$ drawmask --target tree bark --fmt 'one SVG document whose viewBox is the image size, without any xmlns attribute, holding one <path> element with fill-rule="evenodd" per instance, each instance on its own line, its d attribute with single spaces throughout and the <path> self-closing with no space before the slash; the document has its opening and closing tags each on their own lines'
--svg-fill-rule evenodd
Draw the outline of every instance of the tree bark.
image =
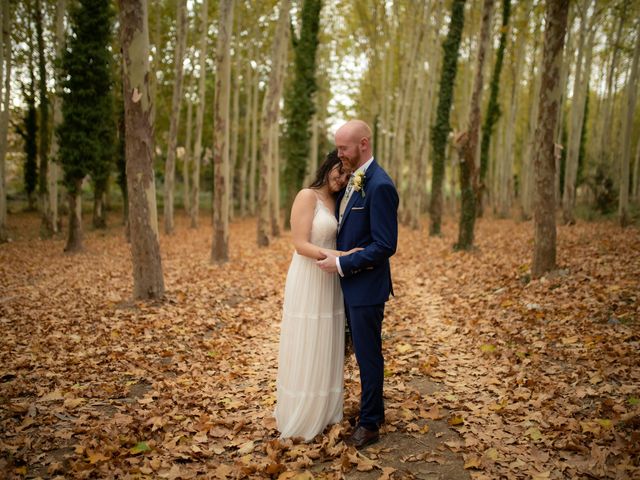
<svg viewBox="0 0 640 480">
<path fill-rule="evenodd" d="M 219 0 L 219 22 L 216 57 L 216 84 L 214 106 L 214 191 L 213 214 L 213 238 L 211 256 L 211 263 L 223 263 L 229 260 L 229 247 L 228 243 L 229 229 L 229 161 L 230 117 L 229 113 L 231 73 L 230 64 L 230 52 L 233 21 L 233 14 L 234 0 Z"/>
<path fill-rule="evenodd" d="M 627 83 L 626 119 L 625 120 L 622 144 L 623 148 L 622 152 L 620 178 L 620 188 L 618 214 L 620 225 L 624 227 L 628 226 L 631 220 L 629 214 L 629 183 L 631 148 L 631 140 L 637 92 L 638 74 L 638 68 L 640 53 L 640 21 L 637 21 L 638 27 L 636 33 L 636 40 L 630 72 Z"/>
<path fill-rule="evenodd" d="M 133 266 L 134 297 L 138 299 L 161 298 L 164 294 L 164 285 L 159 240 L 156 200 L 156 193 L 153 168 L 153 129 L 152 116 L 153 106 L 149 83 L 150 76 L 149 61 L 148 13 L 146 0 L 119 0 L 120 12 L 121 45 L 123 53 L 123 78 L 125 103 L 126 167 L 129 202 L 129 220 Z"/>
<path fill-rule="evenodd" d="M 531 85 L 528 101 L 528 120 L 525 138 L 523 139 L 524 151 L 522 155 L 522 159 L 520 180 L 521 186 L 520 202 L 521 206 L 521 216 L 523 220 L 528 220 L 532 217 L 533 203 L 534 177 L 533 164 L 536 123 L 538 115 L 538 105 L 537 100 L 539 96 L 540 90 L 541 75 L 535 75 L 535 66 L 541 64 L 542 60 L 541 56 L 538 51 L 539 44 L 538 40 L 540 25 L 538 21 L 533 33 L 534 43 L 529 73 L 529 85 Z"/>
<path fill-rule="evenodd" d="M 192 138 L 193 122 L 193 103 L 192 99 L 193 89 L 193 71 L 192 69 L 187 90 L 188 99 L 186 99 L 187 103 L 186 120 L 186 134 L 184 152 L 182 159 L 183 195 L 183 207 L 186 214 L 190 215 L 191 210 L 190 203 L 191 198 L 190 187 L 191 182 L 190 181 L 193 146 Z M 191 61 L 191 65 L 193 65 L 193 61 Z"/>
<path fill-rule="evenodd" d="M 50 210 L 48 216 L 51 221 L 53 232 L 57 232 L 59 220 L 58 213 L 58 180 L 60 176 L 60 167 L 57 161 L 57 156 L 59 147 L 57 135 L 53 135 L 51 139 L 49 155 L 50 161 L 48 171 L 48 191 L 49 195 L 48 204 Z M 56 33 L 55 40 L 56 58 L 61 61 L 64 47 L 65 37 L 64 20 L 66 9 L 66 0 L 57 0 L 56 13 Z M 56 92 L 53 98 L 52 103 L 53 129 L 55 131 L 62 121 L 61 101 L 62 97 L 61 83 L 58 81 L 59 75 L 56 76 Z"/>
<path fill-rule="evenodd" d="M 561 94 L 559 87 L 561 61 L 568 16 L 569 0 L 546 0 L 546 23 L 541 77 L 541 84 L 538 102 L 538 119 L 535 138 L 535 150 L 534 165 L 535 169 L 534 236 L 534 245 L 532 267 L 532 277 L 537 278 L 554 269 L 556 264 L 555 192 L 554 188 L 555 172 L 555 127 Z"/>
<path fill-rule="evenodd" d="M 164 229 L 166 234 L 172 234 L 174 231 L 174 203 L 176 148 L 180 116 L 180 107 L 182 96 L 183 71 L 184 55 L 186 43 L 187 18 L 186 9 L 186 0 L 179 0 L 177 7 L 177 25 L 176 44 L 174 56 L 174 78 L 171 113 L 164 182 L 164 201 L 163 205 L 164 219 Z"/>
<path fill-rule="evenodd" d="M 587 97 L 595 30 L 587 18 L 587 11 L 592 0 L 588 0 L 584 5 L 583 14 L 581 21 L 579 40 L 571 108 L 571 125 L 569 133 L 568 149 L 566 159 L 562 205 L 564 223 L 571 225 L 575 223 L 574 212 L 579 150 L 584 119 L 585 103 Z"/>
<path fill-rule="evenodd" d="M 75 182 L 74 188 L 68 192 L 69 206 L 69 215 L 68 238 L 64 251 L 68 253 L 76 253 L 83 250 L 82 212 L 81 201 L 82 186 L 83 180 L 78 178 Z"/>
<path fill-rule="evenodd" d="M 1 27 L 0 36 L 1 45 L 0 50 L 0 91 L 5 95 L 0 95 L 0 105 L 2 108 L 0 115 L 0 244 L 9 240 L 7 221 L 6 167 L 5 169 L 7 147 L 8 125 L 10 109 L 10 96 L 12 57 L 11 28 L 13 14 L 10 0 L 2 0 L 2 8 L 0 14 L 1 18 L 0 23 Z"/>
<path fill-rule="evenodd" d="M 244 132 L 242 162 L 240 167 L 239 192 L 239 206 L 240 216 L 243 217 L 247 215 L 247 202 L 248 190 L 247 186 L 248 170 L 250 162 L 251 152 L 251 146 L 252 94 L 253 90 L 252 75 L 252 69 L 250 59 L 246 63 L 246 67 L 244 79 L 245 101 L 244 124 Z M 252 58 L 252 49 L 250 49 L 247 57 Z"/>
<path fill-rule="evenodd" d="M 476 73 L 471 101 L 466 139 L 462 144 L 460 160 L 460 173 L 461 205 L 458 240 L 454 248 L 458 250 L 470 250 L 473 246 L 478 194 L 478 182 L 476 164 L 481 117 L 480 112 L 483 81 L 484 62 L 490 35 L 494 0 L 484 0 L 483 6 L 482 25 L 478 42 L 479 47 L 477 61 Z"/>
<path fill-rule="evenodd" d="M 505 157 L 504 162 L 501 162 L 500 181 L 498 192 L 498 200 L 497 204 L 498 216 L 504 218 L 508 217 L 511 207 L 511 199 L 513 195 L 513 168 L 515 157 L 515 137 L 518 107 L 517 95 L 524 60 L 525 48 L 525 37 L 526 27 L 522 26 L 519 31 L 515 43 L 516 52 L 514 53 L 515 57 L 512 66 L 512 77 L 509 112 L 508 119 L 505 125 Z M 529 9 L 523 8 L 522 15 L 523 20 L 519 25 L 526 25 L 527 17 L 529 13 Z"/>
<path fill-rule="evenodd" d="M 41 221 L 40 234 L 42 238 L 50 238 L 55 230 L 51 217 L 51 213 L 49 205 L 48 186 L 48 164 L 49 142 L 49 110 L 47 90 L 46 64 L 44 38 L 43 31 L 42 8 L 40 0 L 35 0 L 35 18 L 38 52 L 39 90 L 39 147 L 38 151 L 39 157 L 39 193 L 41 212 Z"/>
<path fill-rule="evenodd" d="M 202 159 L 202 148 L 203 126 L 206 90 L 206 63 L 208 20 L 208 0 L 204 0 L 201 7 L 200 20 L 199 75 L 198 84 L 198 104 L 196 114 L 196 134 L 193 158 L 193 166 L 191 188 L 191 228 L 198 228 L 199 207 L 200 185 L 200 170 Z"/>
<path fill-rule="evenodd" d="M 251 136 L 251 152 L 249 166 L 249 212 L 254 215 L 257 209 L 256 181 L 259 143 L 258 128 L 260 120 L 259 108 L 260 86 L 260 77 L 259 72 L 255 69 L 253 79 L 252 107 L 251 110 L 252 119 Z"/>
<path fill-rule="evenodd" d="M 232 69 L 232 91 L 231 114 L 230 137 L 230 176 L 229 180 L 230 190 L 229 194 L 230 200 L 230 220 L 233 220 L 235 216 L 235 202 L 237 195 L 237 178 L 238 162 L 239 114 L 239 103 L 240 91 L 238 87 L 238 75 L 235 69 Z"/>
<path fill-rule="evenodd" d="M 453 99 L 453 91 L 457 68 L 459 49 L 464 22 L 464 8 L 465 0 L 453 0 L 449 30 L 447 37 L 443 45 L 443 52 L 444 56 L 440 84 L 440 88 L 437 111 L 437 119 L 432 131 L 433 167 L 430 209 L 430 236 L 441 235 L 442 208 L 443 198 L 442 191 L 445 169 L 445 154 L 450 128 L 449 116 Z"/>
<path fill-rule="evenodd" d="M 281 66 L 284 60 L 282 51 L 287 47 L 286 43 L 289 20 L 290 0 L 281 0 L 278 22 L 271 52 L 271 68 L 267 90 L 265 94 L 262 112 L 261 127 L 261 152 L 259 198 L 259 205 L 257 227 L 257 244 L 262 247 L 268 246 L 270 242 L 269 233 L 270 204 L 269 200 L 272 178 L 272 165 L 276 164 L 276 154 L 273 140 L 272 130 L 278 123 L 280 99 L 282 95 L 283 73 Z"/>
</svg>

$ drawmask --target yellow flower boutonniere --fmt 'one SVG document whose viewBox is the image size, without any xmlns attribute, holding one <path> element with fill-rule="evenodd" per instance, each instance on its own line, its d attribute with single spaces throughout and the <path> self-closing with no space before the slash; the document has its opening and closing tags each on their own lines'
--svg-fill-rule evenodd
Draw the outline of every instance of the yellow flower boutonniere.
<svg viewBox="0 0 640 480">
<path fill-rule="evenodd" d="M 360 192 L 363 198 L 365 197 L 364 186 L 366 175 L 365 177 L 365 172 L 361 170 L 361 171 L 356 172 L 353 177 L 353 186 L 354 190 Z"/>
</svg>

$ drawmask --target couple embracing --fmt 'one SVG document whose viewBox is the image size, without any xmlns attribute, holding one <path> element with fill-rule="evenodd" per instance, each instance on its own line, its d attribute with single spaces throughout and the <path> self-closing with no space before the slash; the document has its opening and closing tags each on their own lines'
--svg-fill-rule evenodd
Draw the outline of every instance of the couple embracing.
<svg viewBox="0 0 640 480">
<path fill-rule="evenodd" d="M 384 420 L 383 387 L 384 367 L 381 334 L 385 303 L 393 292 L 389 259 L 396 251 L 398 194 L 391 179 L 373 158 L 371 130 L 364 121 L 350 120 L 335 132 L 336 151 L 330 153 L 319 169 L 311 186 L 299 192 L 292 207 L 291 216 L 292 239 L 295 249 L 286 281 L 281 329 L 275 417 L 281 438 L 299 437 L 309 441 L 331 424 L 341 422 L 343 415 L 343 384 L 345 321 L 349 324 L 355 354 L 360 372 L 361 389 L 360 412 L 354 430 L 346 440 L 346 444 L 361 448 L 379 440 L 379 429 Z"/>
</svg>

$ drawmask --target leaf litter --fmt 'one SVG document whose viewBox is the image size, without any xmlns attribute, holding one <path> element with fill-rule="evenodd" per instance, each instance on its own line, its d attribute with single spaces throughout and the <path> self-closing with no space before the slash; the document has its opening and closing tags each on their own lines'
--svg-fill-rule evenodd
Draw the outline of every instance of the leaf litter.
<svg viewBox="0 0 640 480">
<path fill-rule="evenodd" d="M 530 280 L 531 223 L 482 219 L 478 224 L 476 249 L 471 252 L 452 252 L 456 224 L 446 221 L 442 238 L 429 238 L 425 231 L 401 229 L 398 253 L 392 260 L 396 297 L 388 304 L 384 328 L 386 421 L 381 442 L 358 453 L 341 441 L 358 406 L 358 373 L 352 356 L 345 369 L 345 420 L 308 443 L 278 439 L 273 417 L 280 314 L 284 281 L 292 251 L 287 233 L 266 249 L 255 248 L 255 221 L 245 219 L 231 224 L 231 261 L 223 266 L 209 265 L 210 228 L 191 231 L 179 217 L 175 236 L 161 238 L 167 295 L 162 302 L 131 302 L 130 255 L 119 226 L 104 232 L 87 231 L 85 253 L 64 256 L 62 239 L 37 240 L 37 217 L 19 216 L 21 238 L 0 248 L 0 469 L 10 477 L 75 478 L 412 478 L 632 478 L 640 476 L 640 325 L 640 234 L 637 229 L 621 229 L 611 223 L 584 223 L 559 229 L 559 270 L 539 280 Z"/>
</svg>

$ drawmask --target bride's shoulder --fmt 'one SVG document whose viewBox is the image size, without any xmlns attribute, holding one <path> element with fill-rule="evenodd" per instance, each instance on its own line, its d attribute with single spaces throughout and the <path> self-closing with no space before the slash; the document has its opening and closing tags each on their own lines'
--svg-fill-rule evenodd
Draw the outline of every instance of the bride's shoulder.
<svg viewBox="0 0 640 480">
<path fill-rule="evenodd" d="M 316 193 L 313 189 L 309 188 L 305 188 L 300 190 L 297 195 L 295 201 L 300 201 L 306 203 L 315 203 L 318 197 Z"/>
</svg>

